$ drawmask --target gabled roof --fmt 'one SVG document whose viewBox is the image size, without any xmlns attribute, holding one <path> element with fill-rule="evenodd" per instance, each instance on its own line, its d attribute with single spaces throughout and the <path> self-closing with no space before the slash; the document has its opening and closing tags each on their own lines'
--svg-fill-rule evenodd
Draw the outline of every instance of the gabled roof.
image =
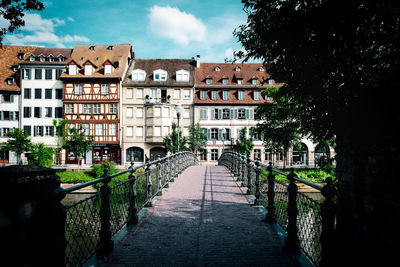
<svg viewBox="0 0 400 267">
<path fill-rule="evenodd" d="M 32 65 L 41 65 L 45 64 L 56 65 L 66 65 L 66 63 L 71 57 L 72 49 L 68 48 L 52 48 L 40 47 L 36 47 L 30 54 L 26 53 L 24 62 L 22 62 L 23 64 Z M 51 62 L 49 61 L 49 57 L 52 56 L 55 58 L 57 58 L 61 55 L 67 60 L 61 61 L 55 60 Z M 45 61 L 41 61 L 37 59 L 41 56 L 45 57 Z M 30 61 L 30 57 L 31 55 L 35 56 L 35 61 Z M 59 55 L 56 57 L 54 57 L 54 55 Z"/>
<path fill-rule="evenodd" d="M 5 92 L 3 91 L 14 92 L 20 92 L 19 82 L 20 78 L 20 71 L 15 72 L 12 70 L 12 66 L 20 63 L 24 61 L 19 59 L 18 58 L 18 53 L 25 52 L 25 57 L 34 51 L 37 47 L 27 46 L 14 46 L 4 45 L 0 47 L 0 91 Z M 8 86 L 7 82 L 7 78 L 13 78 L 13 84 Z"/>
</svg>

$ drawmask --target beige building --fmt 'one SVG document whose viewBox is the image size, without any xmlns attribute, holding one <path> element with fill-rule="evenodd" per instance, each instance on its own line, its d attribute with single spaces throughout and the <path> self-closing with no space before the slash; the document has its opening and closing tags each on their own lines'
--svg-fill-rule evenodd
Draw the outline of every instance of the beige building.
<svg viewBox="0 0 400 267">
<path fill-rule="evenodd" d="M 121 126 L 122 164 L 127 164 L 131 162 L 143 162 L 147 159 L 154 159 L 167 153 L 163 145 L 163 138 L 172 132 L 172 122 L 177 123 L 177 115 L 174 108 L 177 103 L 182 104 L 182 111 L 180 117 L 180 127 L 184 136 L 189 136 L 189 127 L 193 124 L 194 100 L 194 73 L 195 61 L 184 59 L 134 59 L 131 64 L 122 85 L 122 99 L 121 103 L 122 107 Z"/>
</svg>

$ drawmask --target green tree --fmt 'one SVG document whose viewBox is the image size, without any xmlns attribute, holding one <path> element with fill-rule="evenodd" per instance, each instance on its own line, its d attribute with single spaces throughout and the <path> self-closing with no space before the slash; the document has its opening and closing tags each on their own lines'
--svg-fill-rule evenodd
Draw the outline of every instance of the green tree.
<svg viewBox="0 0 400 267">
<path fill-rule="evenodd" d="M 8 21 L 8 25 L 0 28 L 0 43 L 1 43 L 5 34 L 14 32 L 17 29 L 25 25 L 25 21 L 23 20 L 24 12 L 29 11 L 41 11 L 45 8 L 41 1 L 33 0 L 9 0 L 7 1 L 0 1 L 0 18 L 4 19 Z"/>
<path fill-rule="evenodd" d="M 236 140 L 236 150 L 240 152 L 240 153 L 244 153 L 246 155 L 250 155 L 251 152 L 254 146 L 253 142 L 249 139 L 247 137 L 247 129 L 245 126 L 242 130 L 241 128 L 239 139 Z"/>
<path fill-rule="evenodd" d="M 189 135 L 188 142 L 189 148 L 193 153 L 197 155 L 197 153 L 202 152 L 205 148 L 207 140 L 206 134 L 201 130 L 200 125 L 198 122 L 196 125 L 192 126 L 189 127 Z"/>
<path fill-rule="evenodd" d="M 32 146 L 31 140 L 30 139 L 27 133 L 23 130 L 18 128 L 14 128 L 13 130 L 8 132 L 6 136 L 12 139 L 8 139 L 5 148 L 6 151 L 13 151 L 17 153 L 18 163 L 18 164 L 22 164 L 22 154 L 31 150 Z"/>
<path fill-rule="evenodd" d="M 57 138 L 57 142 L 55 154 L 56 154 L 56 164 L 61 164 L 61 159 L 62 157 L 61 152 L 62 154 L 62 149 L 64 142 L 64 138 L 67 122 L 66 120 L 58 120 L 54 119 L 53 121 L 53 125 L 55 130 L 55 135 Z"/>
<path fill-rule="evenodd" d="M 68 134 L 64 133 L 63 140 L 64 138 L 62 148 L 68 151 L 73 152 L 77 159 L 79 160 L 82 155 L 88 151 L 92 149 L 91 144 L 93 142 L 94 138 L 93 136 L 86 135 L 85 130 L 80 127 L 78 128 L 70 128 L 67 130 Z"/>
<path fill-rule="evenodd" d="M 31 165 L 35 165 L 47 167 L 52 167 L 53 165 L 53 157 L 55 153 L 55 149 L 50 147 L 45 146 L 42 142 L 37 144 L 33 144 L 30 153 L 28 157 L 28 163 Z"/>
<path fill-rule="evenodd" d="M 179 132 L 179 149 L 180 151 L 189 150 L 186 146 L 187 141 L 186 137 L 183 136 L 181 131 L 177 129 L 177 125 L 174 123 L 172 123 L 172 133 L 167 136 L 163 138 L 163 143 L 167 151 L 172 153 L 176 153 L 178 150 L 178 130 Z"/>
</svg>

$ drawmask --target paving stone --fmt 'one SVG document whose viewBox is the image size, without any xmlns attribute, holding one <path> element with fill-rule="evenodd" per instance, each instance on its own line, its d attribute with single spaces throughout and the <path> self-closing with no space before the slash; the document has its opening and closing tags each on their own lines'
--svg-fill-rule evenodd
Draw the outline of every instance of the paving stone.
<svg viewBox="0 0 400 267">
<path fill-rule="evenodd" d="M 242 193 L 229 172 L 223 166 L 193 166 L 184 171 L 155 205 L 138 224 L 120 242 L 115 249 L 99 266 L 297 266 L 296 262 L 284 251 L 282 241 L 269 225 L 264 222 L 262 216 L 254 207 L 250 206 L 246 198 Z"/>
</svg>

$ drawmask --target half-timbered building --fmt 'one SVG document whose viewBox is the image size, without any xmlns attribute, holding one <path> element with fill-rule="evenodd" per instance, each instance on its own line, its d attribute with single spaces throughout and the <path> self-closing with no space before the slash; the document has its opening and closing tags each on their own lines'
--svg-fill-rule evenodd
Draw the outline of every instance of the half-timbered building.
<svg viewBox="0 0 400 267">
<path fill-rule="evenodd" d="M 120 135 L 120 106 L 121 83 L 125 76 L 129 63 L 133 57 L 131 44 L 102 45 L 93 45 L 77 44 L 74 48 L 72 54 L 71 59 L 67 64 L 67 72 L 61 76 L 64 83 L 64 93 L 63 97 L 64 107 L 64 117 L 68 122 L 68 127 L 82 127 L 86 134 L 94 136 L 94 140 L 91 151 L 87 152 L 83 160 L 87 164 L 97 163 L 101 161 L 112 161 L 119 164 L 121 163 Z M 71 151 L 66 151 L 66 163 L 75 163 L 78 161 Z"/>
</svg>

